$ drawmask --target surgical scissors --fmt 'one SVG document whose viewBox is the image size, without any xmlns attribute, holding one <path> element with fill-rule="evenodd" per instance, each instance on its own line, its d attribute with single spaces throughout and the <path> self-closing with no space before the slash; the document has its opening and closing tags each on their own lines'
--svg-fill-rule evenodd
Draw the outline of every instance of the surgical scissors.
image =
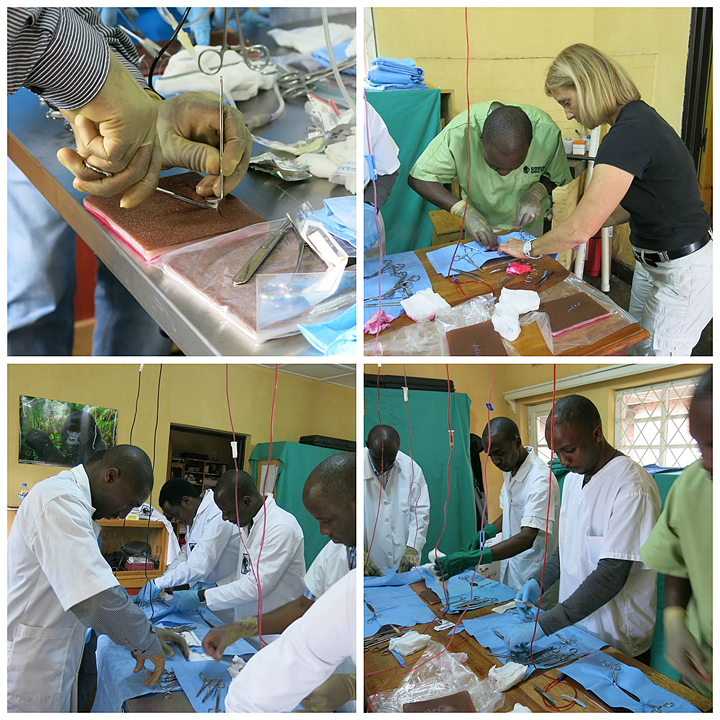
<svg viewBox="0 0 720 720">
<path fill-rule="evenodd" d="M 220 49 L 208 48 L 202 51 L 198 57 L 198 67 L 205 75 L 216 75 L 222 68 L 226 51 L 235 49 L 228 44 L 228 30 L 229 8 L 225 8 L 224 15 L 223 37 Z M 258 45 L 246 46 L 239 19 L 237 8 L 233 8 L 236 22 L 239 44 L 236 51 L 243 56 L 245 63 L 249 69 L 260 72 L 266 69 L 270 60 L 270 51 L 265 45 Z M 219 62 L 217 67 L 203 67 L 203 56 L 210 54 L 218 57 Z M 275 68 L 270 72 L 275 72 Z"/>
<path fill-rule="evenodd" d="M 619 689 L 623 692 L 629 697 L 637 702 L 641 702 L 639 698 L 622 687 L 618 683 L 615 674 L 616 670 L 619 673 L 621 670 L 621 666 L 617 663 L 611 663 L 608 661 L 603 661 L 602 665 L 611 669 L 612 679 L 613 684 Z"/>
<path fill-rule="evenodd" d="M 300 97 L 313 89 L 321 80 L 333 76 L 333 69 L 330 67 L 303 75 L 299 72 L 295 71 L 286 73 L 278 78 L 278 85 L 283 89 L 281 93 L 284 98 L 293 98 Z M 337 64 L 338 69 L 340 72 L 356 65 L 356 57 L 353 56 L 344 60 Z"/>
<path fill-rule="evenodd" d="M 394 264 L 390 258 L 384 258 L 382 268 L 374 273 L 365 277 L 364 279 L 370 279 L 376 277 L 380 274 L 392 273 L 397 276 L 400 271 L 402 271 L 405 266 L 405 263 L 396 263 Z"/>
<path fill-rule="evenodd" d="M 671 702 L 667 702 L 661 705 L 657 705 L 647 704 L 647 707 L 652 708 L 652 712 L 658 712 L 658 713 L 662 712 L 662 708 L 669 708 L 674 707 L 674 703 Z"/>
</svg>

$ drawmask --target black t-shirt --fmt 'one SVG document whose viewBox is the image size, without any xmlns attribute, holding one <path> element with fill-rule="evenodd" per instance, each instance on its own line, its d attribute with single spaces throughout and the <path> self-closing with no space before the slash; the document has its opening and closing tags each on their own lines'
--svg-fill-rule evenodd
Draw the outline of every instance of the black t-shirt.
<svg viewBox="0 0 720 720">
<path fill-rule="evenodd" d="M 636 247 L 653 250 L 666 250 L 679 248 L 702 239 L 711 226 L 711 220 L 700 197 L 698 181 L 692 157 L 677 132 L 652 108 L 640 99 L 629 103 L 622 108 L 616 121 L 601 142 L 596 158 L 596 164 L 608 164 L 633 174 L 634 178 L 621 204 L 630 215 L 631 243 Z"/>
</svg>

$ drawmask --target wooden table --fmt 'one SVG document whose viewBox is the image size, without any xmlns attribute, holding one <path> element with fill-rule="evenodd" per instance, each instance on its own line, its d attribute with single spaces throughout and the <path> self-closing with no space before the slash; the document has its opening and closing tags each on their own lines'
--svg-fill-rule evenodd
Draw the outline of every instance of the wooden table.
<svg viewBox="0 0 720 720">
<path fill-rule="evenodd" d="M 454 243 L 414 251 L 427 273 L 434 291 L 439 294 L 452 306 L 457 306 L 471 298 L 491 293 L 498 298 L 503 287 L 510 289 L 535 289 L 545 270 L 555 273 L 541 285 L 539 292 L 543 292 L 563 281 L 571 273 L 549 256 L 527 261 L 532 267 L 533 283 L 525 283 L 525 276 L 518 276 L 500 286 L 501 281 L 506 278 L 505 267 L 517 259 L 507 256 L 502 256 L 483 265 L 481 270 L 474 272 L 483 283 L 475 281 L 464 275 L 457 275 L 461 283 L 456 283 L 437 273 L 427 258 L 427 253 Z M 559 353 L 564 356 L 607 355 L 626 355 L 629 348 L 649 337 L 649 333 L 636 322 L 629 326 L 608 335 L 600 341 L 590 345 L 582 345 Z M 523 356 L 547 356 L 551 354 L 539 330 L 537 323 L 521 328 L 521 335 L 512 345 Z M 381 333 L 380 338 L 414 322 L 404 314 L 391 323 L 390 327 Z"/>
<path fill-rule="evenodd" d="M 364 653 L 364 687 L 366 707 L 370 696 L 378 692 L 397 688 L 424 651 L 420 651 L 405 658 L 408 670 L 401 668 L 394 656 L 369 651 Z M 614 648 L 607 647 L 602 651 L 628 665 L 640 668 L 652 682 L 684 698 L 704 712 L 712 710 L 712 701 L 691 689 L 663 675 Z M 517 702 L 524 705 L 534 712 L 553 712 L 533 688 L 534 683 L 544 690 L 550 681 L 536 671 L 530 677 L 504 693 L 505 703 L 497 712 L 509 712 Z M 467 665 L 482 679 L 486 678 L 490 668 L 501 663 L 487 653 L 477 640 L 465 631 L 455 635 L 449 647 L 451 652 L 465 652 L 468 656 Z M 571 683 L 577 690 L 578 699 L 586 705 L 586 710 L 576 704 L 565 712 L 615 712 L 598 699 L 591 699 L 580 685 L 568 677 L 565 681 Z M 426 623 L 410 628 L 431 635 L 432 639 L 445 645 L 449 639 L 447 632 L 435 633 Z M 569 703 L 561 694 L 574 695 L 567 685 L 554 686 L 549 693 L 561 705 Z M 466 613 L 465 618 L 470 619 L 490 614 L 492 608 L 488 607 Z M 562 667 L 543 671 L 544 675 L 554 678 L 563 672 Z M 425 583 L 421 581 L 409 585 L 417 593 L 425 589 Z M 460 615 L 452 615 L 447 618 L 455 622 Z M 439 605 L 431 606 L 437 615 Z"/>
</svg>

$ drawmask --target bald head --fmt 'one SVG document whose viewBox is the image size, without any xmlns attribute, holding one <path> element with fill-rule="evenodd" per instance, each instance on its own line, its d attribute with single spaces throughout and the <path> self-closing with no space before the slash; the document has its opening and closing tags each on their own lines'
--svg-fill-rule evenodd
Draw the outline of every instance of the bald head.
<svg viewBox="0 0 720 720">
<path fill-rule="evenodd" d="M 234 498 L 235 494 L 236 476 L 237 478 L 237 494 L 239 497 L 260 495 L 255 482 L 251 475 L 241 470 L 236 472 L 234 469 L 225 472 L 218 480 L 214 488 L 214 493 L 215 497 L 228 495 Z"/>
<path fill-rule="evenodd" d="M 394 428 L 386 425 L 379 425 L 372 428 L 368 433 L 367 442 L 368 453 L 372 464 L 377 472 L 385 472 L 392 468 L 400 448 L 400 436 Z"/>
<path fill-rule="evenodd" d="M 94 473 L 101 472 L 110 468 L 116 468 L 124 479 L 138 489 L 145 492 L 145 498 L 149 495 L 153 486 L 153 469 L 149 456 L 140 448 L 133 445 L 124 444 L 115 446 L 95 452 L 88 460 L 85 465 L 86 471 Z"/>
<path fill-rule="evenodd" d="M 492 419 L 483 431 L 482 440 L 483 447 L 494 465 L 504 472 L 509 472 L 514 475 L 527 457 L 527 451 L 523 445 L 517 425 L 508 417 L 497 417 Z"/>
<path fill-rule="evenodd" d="M 513 156 L 520 153 L 525 157 L 532 139 L 532 124 L 526 113 L 519 107 L 506 105 L 502 105 L 490 113 L 484 123 L 482 133 L 482 141 L 484 145 L 492 145 L 502 156 Z"/>
<path fill-rule="evenodd" d="M 221 510 L 223 519 L 242 527 L 248 525 L 263 505 L 263 497 L 257 488 L 254 480 L 251 475 L 241 470 L 235 471 L 234 469 L 226 472 L 220 477 L 214 488 L 214 501 Z"/>
<path fill-rule="evenodd" d="M 497 417 L 490 420 L 489 424 L 485 428 L 482 433 L 483 445 L 487 447 L 487 441 L 494 443 L 499 440 L 510 441 L 520 437 L 519 429 L 514 421 L 506 417 Z"/>
<path fill-rule="evenodd" d="M 583 396 L 577 395 L 569 395 L 556 401 L 555 405 L 547 420 L 547 426 L 551 425 L 553 413 L 555 417 L 554 421 L 555 427 L 565 423 L 588 435 L 592 434 L 596 427 L 602 427 L 601 417 L 597 408 L 590 400 Z"/>
</svg>

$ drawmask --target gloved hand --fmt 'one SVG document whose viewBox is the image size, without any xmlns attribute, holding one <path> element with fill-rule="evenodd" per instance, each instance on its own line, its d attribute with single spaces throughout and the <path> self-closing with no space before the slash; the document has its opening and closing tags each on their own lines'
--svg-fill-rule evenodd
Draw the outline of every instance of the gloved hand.
<svg viewBox="0 0 720 720">
<path fill-rule="evenodd" d="M 192 25 L 192 32 L 194 37 L 195 45 L 210 46 L 211 22 L 211 17 L 212 13 L 209 8 L 201 7 L 193 7 L 190 11 L 188 18 L 188 25 Z"/>
<path fill-rule="evenodd" d="M 175 653 L 170 644 L 174 644 L 179 648 L 186 659 L 189 657 L 189 648 L 185 639 L 179 634 L 169 629 L 156 626 L 153 628 L 159 640 L 164 653 L 169 657 L 173 657 Z"/>
<path fill-rule="evenodd" d="M 418 552 L 413 548 L 408 546 L 405 550 L 398 566 L 398 573 L 402 573 L 410 571 L 417 565 L 418 559 Z"/>
<path fill-rule="evenodd" d="M 536 606 L 540 599 L 541 593 L 541 589 L 539 584 L 534 578 L 525 583 L 517 593 L 515 598 L 516 606 L 521 616 L 527 619 L 534 619 L 535 615 L 533 609 L 530 605 Z"/>
<path fill-rule="evenodd" d="M 521 197 L 516 209 L 516 227 L 522 227 L 532 223 L 540 216 L 541 210 L 541 204 L 548 194 L 546 187 L 542 183 L 538 182 L 525 192 Z"/>
<path fill-rule="evenodd" d="M 478 550 L 480 547 L 480 542 L 481 532 L 484 532 L 486 540 L 494 538 L 497 534 L 497 528 L 493 524 L 489 523 L 484 526 L 482 530 L 475 534 L 470 544 L 467 548 L 467 550 Z"/>
<path fill-rule="evenodd" d="M 512 628 L 505 636 L 505 641 L 506 645 L 509 650 L 518 652 L 527 648 L 530 644 L 535 632 L 535 642 L 546 635 L 539 624 L 531 623 L 520 623 Z"/>
<path fill-rule="evenodd" d="M 158 587 L 152 579 L 147 581 L 143 588 L 139 591 L 135 597 L 135 601 L 141 603 L 149 603 L 154 601 L 163 591 Z"/>
<path fill-rule="evenodd" d="M 175 591 L 172 598 L 176 600 L 175 608 L 176 612 L 183 613 L 193 613 L 197 607 L 201 604 L 198 590 L 190 589 L 192 590 Z"/>
<path fill-rule="evenodd" d="M 77 177 L 72 185 L 79 191 L 100 196 L 109 196 L 124 192 L 120 207 L 128 208 L 136 206 L 149 197 L 156 188 L 162 163 L 162 151 L 156 136 L 156 127 L 159 99 L 143 89 L 115 55 L 110 50 L 108 75 L 98 94 L 87 104 L 77 109 L 60 111 L 73 127 L 77 149 L 63 148 L 57 152 L 58 160 Z M 113 173 L 113 177 L 105 177 L 85 167 L 82 160 L 109 173 Z"/>
<path fill-rule="evenodd" d="M 234 642 L 241 638 L 250 637 L 254 637 L 258 635 L 258 626 L 257 617 L 251 616 L 235 623 L 210 629 L 203 639 L 203 648 L 206 653 L 218 661 L 222 659 L 223 653 L 226 648 Z"/>
<path fill-rule="evenodd" d="M 305 711 L 312 712 L 333 712 L 347 702 L 356 698 L 356 673 L 349 674 L 334 673 L 324 682 L 299 703 Z"/>
<path fill-rule="evenodd" d="M 712 685 L 712 659 L 702 649 L 698 644 L 696 639 L 689 630 L 686 623 L 686 611 L 677 605 L 665 608 L 663 616 L 665 639 L 665 656 L 669 664 L 684 677 L 709 687 Z"/>
<path fill-rule="evenodd" d="M 145 660 L 148 659 L 153 665 L 153 670 L 147 672 L 147 678 L 143 684 L 155 685 L 159 680 L 164 670 L 165 664 L 165 654 L 161 651 L 156 655 L 146 657 L 134 652 L 130 653 L 136 661 L 136 665 L 132 673 L 140 672 L 144 668 Z"/>
<path fill-rule="evenodd" d="M 383 577 L 383 574 L 377 566 L 368 556 L 367 551 L 364 555 L 364 576 L 370 576 Z"/>
<path fill-rule="evenodd" d="M 448 578 L 456 575 L 467 569 L 474 569 L 480 561 L 484 564 L 492 562 L 492 553 L 491 548 L 486 548 L 481 552 L 480 550 L 468 551 L 460 551 L 438 559 L 435 563 L 436 572 L 440 575 L 440 571 L 442 571 L 441 577 Z"/>
<path fill-rule="evenodd" d="M 192 585 L 190 589 L 195 591 L 199 591 L 201 589 L 209 589 L 217 587 L 217 585 L 212 583 L 197 582 Z"/>
<path fill-rule="evenodd" d="M 465 217 L 464 229 L 467 235 L 480 242 L 488 249 L 492 249 L 498 245 L 497 237 L 493 231 L 492 227 L 480 212 L 477 211 L 473 206 L 461 200 L 452 207 L 450 212 L 454 215 L 461 218 Z M 467 212 L 465 212 L 465 205 L 467 204 Z"/>
<path fill-rule="evenodd" d="M 219 116 L 217 95 L 211 92 L 189 92 L 163 101 L 158 108 L 157 130 L 162 150 L 164 168 L 181 167 L 209 174 L 196 187 L 197 194 L 204 196 L 214 195 L 220 198 Z M 242 113 L 224 103 L 223 107 L 224 123 L 224 141 L 223 160 L 224 190 L 226 194 L 233 190 L 247 173 L 251 154 L 252 138 L 250 132 L 245 125 Z"/>
</svg>

